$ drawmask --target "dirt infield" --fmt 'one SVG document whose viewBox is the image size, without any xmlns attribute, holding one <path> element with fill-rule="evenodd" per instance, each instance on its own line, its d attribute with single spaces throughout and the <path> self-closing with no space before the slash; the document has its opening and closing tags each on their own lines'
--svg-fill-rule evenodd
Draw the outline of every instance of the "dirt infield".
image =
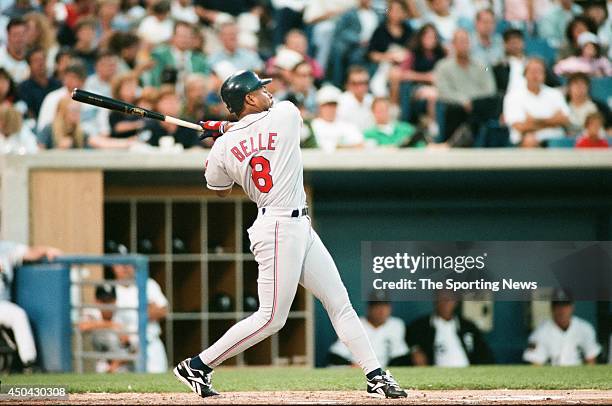
<svg viewBox="0 0 612 406">
<path fill-rule="evenodd" d="M 612 405 L 612 391 L 592 390 L 478 390 L 418 391 L 410 391 L 407 399 L 397 400 L 388 400 L 371 398 L 358 391 L 324 391 L 228 392 L 216 397 L 202 399 L 191 393 L 87 393 L 70 395 L 69 399 L 57 402 L 28 400 L 27 404 L 107 405 L 120 403 L 145 405 L 160 404 L 317 404 L 430 404 L 434 405 L 449 404 L 607 404 Z"/>
</svg>

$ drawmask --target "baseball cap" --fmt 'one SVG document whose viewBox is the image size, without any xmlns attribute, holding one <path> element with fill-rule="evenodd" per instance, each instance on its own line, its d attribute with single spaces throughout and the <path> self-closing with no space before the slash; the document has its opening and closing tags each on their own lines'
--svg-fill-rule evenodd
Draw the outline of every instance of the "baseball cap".
<svg viewBox="0 0 612 406">
<path fill-rule="evenodd" d="M 573 297 L 570 291 L 566 289 L 562 288 L 556 288 L 553 292 L 551 298 L 551 303 L 553 306 L 558 305 L 565 305 L 573 303 Z"/>
<path fill-rule="evenodd" d="M 279 50 L 274 60 L 274 65 L 279 68 L 286 70 L 292 70 L 297 65 L 304 60 L 301 54 L 293 50 L 285 48 L 281 48 L 283 49 Z"/>
<path fill-rule="evenodd" d="M 370 294 L 368 298 L 368 305 L 385 304 L 390 304 L 390 299 L 386 292 L 382 290 L 373 290 Z"/>
<path fill-rule="evenodd" d="M 322 105 L 330 103 L 338 103 L 339 98 L 342 93 L 339 89 L 332 85 L 324 85 L 317 93 L 316 99 L 318 104 Z"/>
</svg>

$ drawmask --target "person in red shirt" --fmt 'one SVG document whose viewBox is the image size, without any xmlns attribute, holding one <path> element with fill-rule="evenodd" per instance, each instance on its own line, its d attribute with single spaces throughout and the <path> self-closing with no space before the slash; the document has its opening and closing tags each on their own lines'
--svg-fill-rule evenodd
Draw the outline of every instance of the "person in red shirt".
<svg viewBox="0 0 612 406">
<path fill-rule="evenodd" d="M 585 130 L 576 143 L 576 148 L 608 148 L 609 146 L 606 139 L 600 137 L 603 125 L 603 117 L 598 111 L 587 115 L 585 122 Z"/>
</svg>

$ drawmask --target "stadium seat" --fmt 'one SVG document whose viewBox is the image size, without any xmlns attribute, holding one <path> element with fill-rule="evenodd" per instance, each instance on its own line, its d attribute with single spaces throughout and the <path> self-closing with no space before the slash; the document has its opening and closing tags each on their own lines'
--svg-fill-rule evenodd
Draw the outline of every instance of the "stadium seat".
<svg viewBox="0 0 612 406">
<path fill-rule="evenodd" d="M 559 137 L 561 138 L 555 138 L 548 140 L 548 147 L 551 148 L 574 148 L 576 142 L 575 138 L 563 137 Z"/>
<path fill-rule="evenodd" d="M 542 58 L 546 62 L 547 66 L 552 66 L 556 60 L 557 52 L 554 48 L 550 46 L 547 40 L 539 38 L 530 37 L 526 37 L 525 42 L 525 53 L 529 56 L 536 56 Z"/>
<path fill-rule="evenodd" d="M 608 105 L 610 105 L 610 100 L 612 97 L 612 77 L 601 77 L 597 78 L 591 78 L 591 94 L 592 98 Z"/>
</svg>

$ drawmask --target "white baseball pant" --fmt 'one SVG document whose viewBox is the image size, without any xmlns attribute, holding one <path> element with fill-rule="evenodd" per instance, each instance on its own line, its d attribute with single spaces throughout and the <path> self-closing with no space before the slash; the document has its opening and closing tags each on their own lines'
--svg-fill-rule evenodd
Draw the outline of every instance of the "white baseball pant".
<svg viewBox="0 0 612 406">
<path fill-rule="evenodd" d="M 26 364 L 35 361 L 37 354 L 33 336 L 27 314 L 20 306 L 8 301 L 0 301 L 0 325 L 9 328 L 13 331 L 14 336 L 18 349 L 19 356 L 23 364 Z"/>
<path fill-rule="evenodd" d="M 279 331 L 285 324 L 299 283 L 312 293 L 322 302 L 341 341 L 350 349 L 356 361 L 366 374 L 380 367 L 363 327 L 349 300 L 348 294 L 332 258 L 317 234 L 311 227 L 310 217 L 304 216 L 294 218 L 286 216 L 275 216 L 275 210 L 266 209 L 266 214 L 260 214 L 248 232 L 251 243 L 251 249 L 259 266 L 258 286 L 259 308 L 256 312 L 234 325 L 217 341 L 201 353 L 200 357 L 205 364 L 212 368 Z"/>
</svg>

